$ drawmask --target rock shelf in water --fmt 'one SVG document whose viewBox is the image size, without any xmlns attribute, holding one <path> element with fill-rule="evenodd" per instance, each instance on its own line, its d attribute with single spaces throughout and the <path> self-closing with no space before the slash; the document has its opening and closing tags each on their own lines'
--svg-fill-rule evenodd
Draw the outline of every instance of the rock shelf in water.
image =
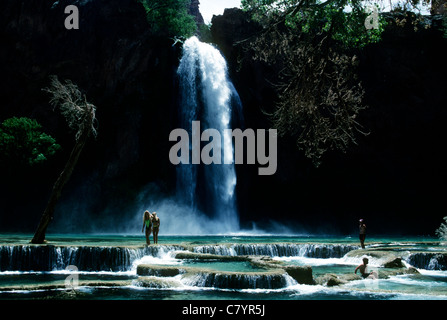
<svg viewBox="0 0 447 320">
<path fill-rule="evenodd" d="M 153 265 L 139 265 L 137 269 L 137 274 L 146 277 L 138 280 L 143 286 L 153 286 L 153 280 L 159 282 L 158 278 L 152 280 L 146 276 L 167 277 L 182 275 L 182 283 L 193 286 L 204 287 L 224 288 L 229 289 L 276 289 L 285 287 L 287 284 L 287 273 L 281 269 L 274 269 L 263 272 L 249 272 L 251 273 L 219 271 L 205 268 L 183 267 L 164 267 Z"/>
<path fill-rule="evenodd" d="M 132 283 L 139 286 L 157 288 L 169 288 L 183 286 L 209 287 L 235 289 L 255 288 L 270 289 L 283 288 L 295 283 L 310 285 L 314 284 L 330 286 L 341 285 L 361 278 L 352 271 L 338 274 L 328 273 L 314 277 L 312 267 L 291 265 L 272 258 L 276 257 L 341 258 L 349 265 L 359 264 L 364 256 L 369 258 L 369 265 L 377 271 L 379 279 L 385 279 L 395 275 L 419 273 L 416 268 L 435 270 L 447 270 L 447 253 L 442 246 L 435 250 L 425 251 L 408 246 L 372 246 L 366 249 L 358 249 L 358 246 L 342 244 L 306 243 L 277 243 L 233 244 L 229 243 L 199 245 L 191 244 L 170 244 L 146 246 L 115 246 L 38 245 L 10 244 L 0 245 L 0 271 L 48 271 L 63 270 L 69 265 L 76 265 L 80 271 L 129 271 L 136 267 L 136 276 Z M 137 268 L 134 263 L 145 256 L 159 257 L 167 254 L 176 259 L 185 260 L 186 264 L 197 261 L 200 267 L 188 266 L 165 266 L 141 263 Z M 252 265 L 254 270 L 242 271 L 215 270 L 213 262 L 240 262 Z M 45 284 L 62 289 L 63 283 Z M 11 288 L 15 290 L 27 288 L 12 284 Z M 90 284 L 85 281 L 84 286 L 95 285 L 94 281 Z M 110 285 L 120 285 L 110 280 Z M 97 283 L 104 283 L 99 279 Z M 128 285 L 130 281 L 124 281 Z"/>
<path fill-rule="evenodd" d="M 67 285 L 66 285 L 64 280 L 51 283 L 46 283 L 22 285 L 13 285 L 5 287 L 0 287 L 0 291 L 19 291 L 42 290 L 50 290 L 67 289 Z M 87 281 L 80 280 L 77 285 L 79 287 L 117 287 L 128 286 L 132 284 L 132 280 L 97 280 L 99 281 L 85 280 Z"/>
<path fill-rule="evenodd" d="M 385 249 L 381 248 L 377 249 L 373 248 L 374 249 L 362 249 L 350 251 L 346 255 L 347 260 L 352 259 L 360 260 L 364 257 L 369 258 L 369 266 L 374 265 L 372 269 L 376 272 L 378 279 L 386 279 L 392 276 L 408 274 L 419 274 L 418 270 L 413 266 L 407 267 L 403 259 L 410 254 L 406 251 L 398 250 L 394 248 L 389 248 Z M 339 274 L 329 273 L 320 276 L 315 279 L 315 283 L 320 285 L 333 286 L 342 285 L 355 280 L 360 280 L 363 278 L 359 275 L 354 273 L 348 274 Z"/>
<path fill-rule="evenodd" d="M 141 276 L 173 277 L 181 274 L 188 284 L 203 287 L 210 287 L 234 289 L 246 289 L 251 288 L 272 289 L 283 288 L 292 279 L 301 284 L 314 284 L 312 273 L 312 268 L 308 266 L 287 266 L 266 256 L 226 256 L 188 252 L 179 252 L 175 254 L 175 258 L 179 259 L 217 261 L 244 261 L 248 262 L 255 267 L 265 269 L 265 271 L 253 272 L 234 272 L 213 270 L 213 268 L 204 268 L 177 266 L 164 266 L 143 264 L 137 266 L 137 274 Z M 143 286 L 155 286 L 153 279 L 144 278 L 140 280 Z"/>
</svg>

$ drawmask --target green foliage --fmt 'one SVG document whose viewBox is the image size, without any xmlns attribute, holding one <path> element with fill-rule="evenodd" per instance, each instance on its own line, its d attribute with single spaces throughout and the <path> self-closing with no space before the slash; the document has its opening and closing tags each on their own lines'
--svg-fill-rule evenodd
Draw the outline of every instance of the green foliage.
<svg viewBox="0 0 447 320">
<path fill-rule="evenodd" d="M 254 21 L 263 22 L 267 18 L 278 14 L 286 8 L 292 5 L 291 1 L 284 0 L 280 1 L 276 0 L 241 0 L 241 6 L 242 10 L 250 12 Z"/>
<path fill-rule="evenodd" d="M 4 120 L 0 127 L 0 162 L 7 165 L 20 165 L 33 166 L 44 162 L 55 154 L 60 149 L 60 145 L 56 143 L 55 139 L 48 135 L 42 132 L 42 126 L 36 120 L 23 117 L 20 118 L 14 117 L 9 119 Z"/>
<path fill-rule="evenodd" d="M 199 27 L 200 40 L 203 42 L 208 42 L 208 43 L 212 42 L 211 25 L 202 24 Z"/>
<path fill-rule="evenodd" d="M 278 96 L 278 101 L 271 115 L 272 124 L 278 131 L 278 136 L 288 136 L 295 139 L 297 146 L 317 167 L 321 164 L 323 155 L 329 150 L 347 151 L 351 144 L 356 144 L 356 135 L 367 134 L 357 119 L 360 112 L 367 107 L 363 103 L 364 92 L 357 76 L 358 61 L 352 48 L 360 48 L 379 39 L 380 30 L 370 32 L 364 24 L 370 12 L 365 12 L 359 1 L 337 0 L 244 0 L 243 6 L 263 27 L 263 31 L 245 42 L 246 50 L 250 50 L 253 59 L 279 67 L 278 80 L 274 83 Z"/>
<path fill-rule="evenodd" d="M 348 151 L 351 145 L 357 143 L 357 134 L 367 135 L 368 133 L 358 121 L 358 115 L 367 107 L 364 102 L 364 91 L 358 77 L 358 60 L 355 55 L 366 45 L 380 41 L 385 25 L 385 20 L 379 9 L 389 7 L 389 1 L 357 0 L 241 0 L 242 8 L 257 22 L 262 26 L 262 30 L 241 43 L 252 59 L 272 66 L 278 70 L 277 80 L 272 81 L 277 92 L 278 101 L 271 115 L 272 124 L 278 131 L 278 136 L 288 136 L 294 138 L 298 147 L 317 167 L 322 161 L 323 154 L 330 150 Z M 398 9 L 405 12 L 412 11 L 420 11 L 417 6 L 428 3 L 428 0 L 405 0 L 405 4 Z M 393 11 L 397 9 L 393 3 Z"/>
<path fill-rule="evenodd" d="M 365 26 L 365 21 L 369 15 L 371 10 L 359 0 L 330 0 L 326 1 L 312 0 L 242 0 L 242 8 L 251 13 L 253 19 L 259 22 L 267 24 L 274 20 L 283 22 L 285 26 L 297 32 L 303 32 L 313 36 L 317 34 L 327 34 L 334 40 L 339 42 L 348 48 L 360 48 L 370 43 L 374 43 L 380 41 L 385 25 L 385 20 L 378 16 L 378 29 L 367 29 Z"/>
<path fill-rule="evenodd" d="M 287 23 L 292 27 L 297 28 L 301 27 L 301 30 L 305 32 L 318 33 L 321 28 L 320 32 L 329 34 L 333 40 L 339 41 L 344 46 L 348 48 L 361 48 L 368 44 L 380 41 L 385 24 L 384 20 L 378 14 L 378 28 L 366 29 L 365 22 L 370 13 L 363 8 L 358 6 L 353 6 L 350 12 L 343 10 L 347 1 L 341 1 L 341 3 L 333 2 L 335 3 L 324 6 L 317 10 L 307 10 L 296 17 L 288 18 Z"/>
<path fill-rule="evenodd" d="M 146 10 L 148 21 L 151 26 L 152 30 L 155 34 L 160 34 L 168 36 L 183 37 L 187 38 L 191 36 L 196 32 L 197 28 L 194 18 L 188 13 L 188 8 L 190 4 L 191 0 L 141 0 L 142 3 Z"/>
</svg>

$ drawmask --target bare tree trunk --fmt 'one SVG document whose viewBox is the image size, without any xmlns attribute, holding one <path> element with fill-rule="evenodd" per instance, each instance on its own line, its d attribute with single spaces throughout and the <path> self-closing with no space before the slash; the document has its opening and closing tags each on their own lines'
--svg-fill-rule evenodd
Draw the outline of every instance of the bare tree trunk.
<svg viewBox="0 0 447 320">
<path fill-rule="evenodd" d="M 45 242 L 45 237 L 47 228 L 50 222 L 53 218 L 54 211 L 57 203 L 61 195 L 63 188 L 70 178 L 85 144 L 91 132 L 91 124 L 92 120 L 90 112 L 86 118 L 82 133 L 78 139 L 62 172 L 54 184 L 52 193 L 40 221 L 39 225 L 31 242 L 34 244 L 41 244 Z"/>
</svg>

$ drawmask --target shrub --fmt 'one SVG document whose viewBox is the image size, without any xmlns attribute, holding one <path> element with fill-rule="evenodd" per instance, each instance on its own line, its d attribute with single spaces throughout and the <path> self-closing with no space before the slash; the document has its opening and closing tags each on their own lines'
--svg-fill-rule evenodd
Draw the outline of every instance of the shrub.
<svg viewBox="0 0 447 320">
<path fill-rule="evenodd" d="M 188 12 L 188 8 L 190 4 L 191 0 L 141 0 L 142 3 L 146 10 L 147 18 L 153 33 L 174 37 L 183 37 L 187 38 L 193 35 L 197 30 L 197 26 L 195 20 Z"/>
<path fill-rule="evenodd" d="M 33 166 L 44 162 L 55 154 L 60 149 L 60 145 L 56 143 L 56 140 L 46 133 L 42 132 L 42 126 L 36 120 L 24 117 L 15 117 L 4 120 L 0 127 L 0 162 L 8 166 L 13 165 L 24 165 Z"/>
</svg>

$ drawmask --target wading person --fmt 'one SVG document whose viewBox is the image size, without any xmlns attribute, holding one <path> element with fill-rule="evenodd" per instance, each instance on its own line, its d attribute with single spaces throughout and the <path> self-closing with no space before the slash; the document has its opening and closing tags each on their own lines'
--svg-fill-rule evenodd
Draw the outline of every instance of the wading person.
<svg viewBox="0 0 447 320">
<path fill-rule="evenodd" d="M 158 235 L 160 223 L 160 219 L 157 215 L 156 212 L 153 212 L 152 215 L 152 223 L 153 231 L 154 243 L 157 244 L 158 242 Z"/>
<path fill-rule="evenodd" d="M 363 279 L 365 279 L 369 277 L 373 279 L 376 278 L 375 275 L 374 271 L 368 272 L 367 271 L 367 266 L 369 261 L 366 257 L 364 258 L 363 259 L 363 264 L 357 266 L 354 272 L 356 274 L 357 274 L 357 270 L 359 270 L 361 275 Z"/>
<path fill-rule="evenodd" d="M 360 219 L 359 222 L 359 237 L 361 246 L 364 250 L 365 246 L 364 241 L 365 241 L 366 235 L 366 226 L 363 219 Z"/>
<path fill-rule="evenodd" d="M 146 241 L 147 245 L 150 245 L 150 236 L 152 229 L 152 216 L 149 211 L 146 210 L 144 213 L 143 218 L 143 227 L 142 231 L 143 233 L 145 229 Z"/>
</svg>

